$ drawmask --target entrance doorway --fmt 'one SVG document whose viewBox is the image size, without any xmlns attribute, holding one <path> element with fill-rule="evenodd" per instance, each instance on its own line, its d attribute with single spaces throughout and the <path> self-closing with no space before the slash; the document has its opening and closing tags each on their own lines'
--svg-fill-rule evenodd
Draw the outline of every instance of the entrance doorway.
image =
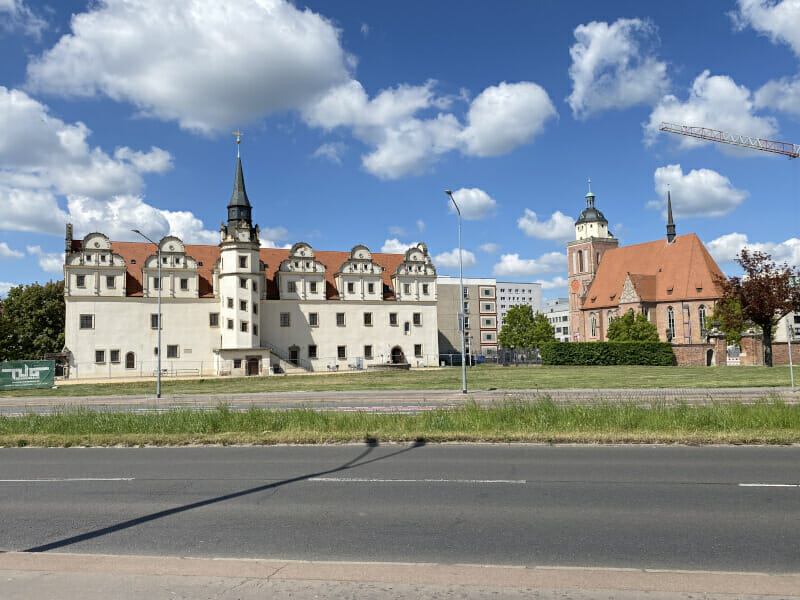
<svg viewBox="0 0 800 600">
<path fill-rule="evenodd" d="M 706 366 L 713 366 L 714 362 L 714 351 L 713 349 L 709 349 L 706 353 Z"/>
<path fill-rule="evenodd" d="M 297 367 L 299 360 L 299 349 L 296 345 L 289 348 L 289 362 Z"/>
<path fill-rule="evenodd" d="M 395 346 L 391 351 L 391 362 L 394 364 L 401 364 L 405 362 L 405 358 L 402 350 L 399 346 Z"/>
<path fill-rule="evenodd" d="M 246 375 L 250 376 L 253 375 L 258 375 L 260 370 L 260 358 L 248 358 L 246 364 Z"/>
</svg>

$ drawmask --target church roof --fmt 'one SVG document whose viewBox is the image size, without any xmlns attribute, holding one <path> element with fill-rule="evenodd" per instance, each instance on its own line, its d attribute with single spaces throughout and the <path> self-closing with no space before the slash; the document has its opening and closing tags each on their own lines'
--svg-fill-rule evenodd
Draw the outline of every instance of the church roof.
<svg viewBox="0 0 800 600">
<path fill-rule="evenodd" d="M 597 222 L 608 223 L 602 212 L 594 207 L 595 196 L 590 190 L 585 196 L 587 206 L 580 214 L 576 222 L 576 226 L 578 224 L 593 222 Z"/>
<path fill-rule="evenodd" d="M 231 198 L 229 203 L 229 207 L 234 206 L 238 206 L 251 207 L 246 191 L 245 186 L 242 167 L 241 158 L 237 156 L 237 161 L 236 168 L 234 186 Z"/>
<path fill-rule="evenodd" d="M 145 242 L 115 242 L 111 241 L 112 251 L 120 255 L 125 259 L 127 267 L 126 280 L 126 296 L 142 296 L 142 267 L 147 257 L 152 255 L 157 251 L 153 245 Z M 219 246 L 186 244 L 185 249 L 187 255 L 193 257 L 198 263 L 199 297 L 213 297 L 213 268 L 220 255 Z M 331 300 L 340 299 L 333 279 L 340 266 L 350 258 L 350 252 L 326 251 L 314 250 L 315 259 L 325 265 L 326 297 Z M 262 248 L 259 253 L 261 261 L 266 264 L 267 299 L 279 299 L 275 275 L 281 262 L 289 257 L 290 249 L 274 249 Z M 395 300 L 395 294 L 391 284 L 391 277 L 404 259 L 404 254 L 372 253 L 372 260 L 383 267 L 382 278 L 384 289 L 384 300 Z M 74 240 L 73 250 L 80 250 L 80 240 Z"/>
<path fill-rule="evenodd" d="M 604 253 L 595 277 L 583 303 L 583 310 L 618 307 L 625 279 L 629 276 L 642 302 L 678 302 L 685 300 L 715 299 L 722 296 L 722 291 L 717 281 L 724 275 L 697 235 L 693 233 L 676 237 L 671 244 L 665 239 L 612 249 Z"/>
</svg>

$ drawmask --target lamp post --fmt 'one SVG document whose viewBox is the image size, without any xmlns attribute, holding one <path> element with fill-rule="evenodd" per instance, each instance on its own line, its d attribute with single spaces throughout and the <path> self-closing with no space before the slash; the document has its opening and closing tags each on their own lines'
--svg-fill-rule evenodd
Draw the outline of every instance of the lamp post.
<svg viewBox="0 0 800 600">
<path fill-rule="evenodd" d="M 160 245 L 155 242 L 147 236 L 137 229 L 131 230 L 156 246 L 157 250 L 158 274 L 158 318 L 157 349 L 157 398 L 161 398 L 161 333 L 162 325 L 161 302 L 162 279 L 161 274 L 161 250 Z"/>
<path fill-rule="evenodd" d="M 462 252 L 461 215 L 460 210 L 454 198 L 451 190 L 444 191 L 450 198 L 457 212 L 458 218 L 459 254 L 459 310 L 458 315 L 459 327 L 461 335 L 462 393 L 467 394 L 465 354 L 465 335 L 463 306 L 464 302 L 463 285 L 463 257 Z"/>
</svg>

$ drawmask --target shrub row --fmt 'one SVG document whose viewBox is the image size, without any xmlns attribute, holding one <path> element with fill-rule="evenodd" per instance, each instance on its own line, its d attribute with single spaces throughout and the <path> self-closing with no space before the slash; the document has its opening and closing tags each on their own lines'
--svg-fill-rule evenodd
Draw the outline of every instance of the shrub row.
<svg viewBox="0 0 800 600">
<path fill-rule="evenodd" d="M 658 342 L 549 342 L 539 346 L 543 365 L 642 365 L 673 366 L 676 362 L 672 346 L 668 343 Z"/>
</svg>

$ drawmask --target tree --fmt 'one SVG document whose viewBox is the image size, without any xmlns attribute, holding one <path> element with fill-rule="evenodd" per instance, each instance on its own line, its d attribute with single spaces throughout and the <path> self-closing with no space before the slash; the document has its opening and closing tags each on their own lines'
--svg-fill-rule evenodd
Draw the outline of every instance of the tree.
<svg viewBox="0 0 800 600">
<path fill-rule="evenodd" d="M 634 314 L 634 310 L 630 309 L 621 317 L 612 320 L 608 327 L 607 337 L 608 341 L 621 342 L 659 342 L 659 335 L 657 329 L 647 318 L 644 313 Z"/>
<path fill-rule="evenodd" d="M 712 323 L 719 322 L 719 329 L 726 334 L 727 344 L 740 345 L 741 335 L 745 328 L 745 318 L 743 314 L 741 305 L 737 299 L 732 297 L 723 297 L 716 303 L 711 318 Z"/>
<path fill-rule="evenodd" d="M 531 305 L 515 305 L 510 308 L 506 315 L 504 323 L 498 338 L 500 346 L 507 348 L 531 348 L 536 347 L 541 343 L 555 340 L 555 331 L 545 315 L 541 313 L 534 315 Z"/>
<path fill-rule="evenodd" d="M 791 267 L 786 263 L 778 264 L 773 261 L 770 254 L 756 250 L 751 251 L 744 247 L 736 258 L 736 262 L 741 266 L 744 272 L 741 277 L 732 277 L 721 281 L 725 301 L 719 311 L 724 318 L 734 319 L 735 315 L 724 312 L 736 306 L 730 301 L 738 301 L 743 316 L 761 329 L 763 336 L 765 365 L 772 367 L 772 338 L 773 330 L 779 319 L 792 310 L 800 310 L 800 288 L 797 267 Z"/>
<path fill-rule="evenodd" d="M 35 359 L 41 359 L 45 353 L 62 351 L 64 344 L 65 307 L 63 281 L 41 285 L 37 283 L 26 286 L 21 285 L 10 289 L 6 298 L 0 300 L 0 361 Z"/>
</svg>

